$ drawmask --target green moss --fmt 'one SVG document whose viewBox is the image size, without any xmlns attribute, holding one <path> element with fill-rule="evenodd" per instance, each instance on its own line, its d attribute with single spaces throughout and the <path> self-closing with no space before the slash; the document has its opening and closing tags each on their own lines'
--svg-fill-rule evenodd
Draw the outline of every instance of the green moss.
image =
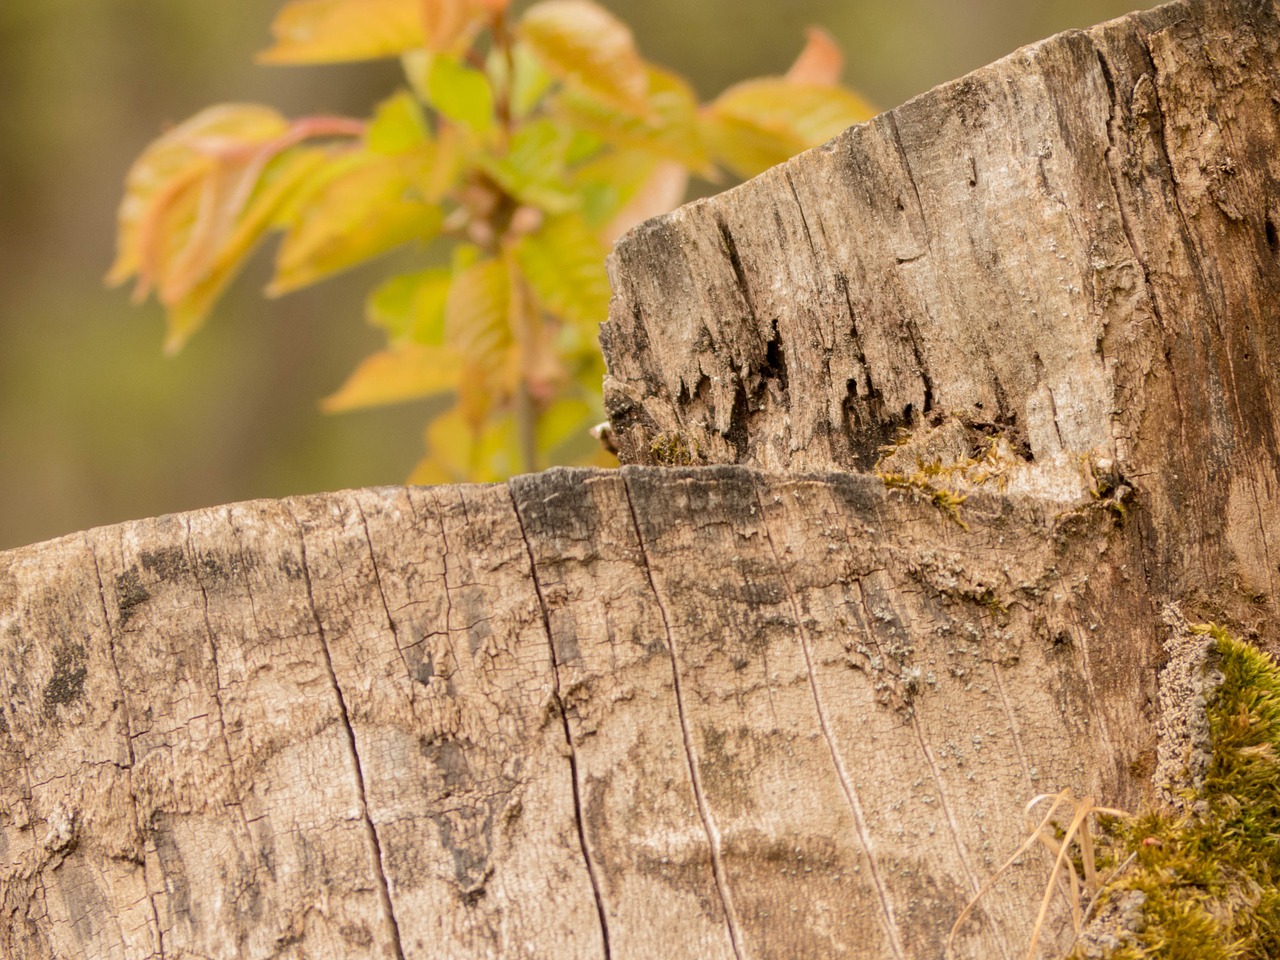
<svg viewBox="0 0 1280 960">
<path fill-rule="evenodd" d="M 1123 936 L 1127 942 L 1105 955 L 1111 960 L 1259 960 L 1280 957 L 1280 668 L 1269 657 L 1238 640 L 1218 625 L 1194 626 L 1191 632 L 1212 637 L 1221 686 L 1210 693 L 1206 706 L 1212 755 L 1200 792 L 1183 796 L 1182 810 L 1164 810 L 1112 824 L 1108 860 L 1118 863 L 1133 859 L 1102 892 L 1099 909 L 1135 890 L 1145 895 L 1140 925 Z M 1074 957 L 1087 956 L 1078 946 Z"/>
<path fill-rule="evenodd" d="M 941 467 L 936 461 L 930 464 L 922 465 L 915 473 L 907 474 L 896 472 L 881 472 L 877 475 L 888 488 L 914 490 L 927 496 L 934 504 L 945 512 L 963 529 L 967 531 L 968 527 L 960 515 L 960 506 L 966 501 L 966 496 L 948 489 L 934 482 L 946 473 L 946 468 Z"/>
<path fill-rule="evenodd" d="M 669 466 L 692 466 L 702 458 L 700 448 L 695 438 L 691 446 L 679 433 L 661 433 L 654 438 L 650 444 L 650 452 L 659 464 Z"/>
</svg>

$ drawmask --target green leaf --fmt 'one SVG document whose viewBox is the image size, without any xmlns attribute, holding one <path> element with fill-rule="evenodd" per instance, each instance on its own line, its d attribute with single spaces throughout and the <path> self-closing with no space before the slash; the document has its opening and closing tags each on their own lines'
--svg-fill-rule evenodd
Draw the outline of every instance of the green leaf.
<svg viewBox="0 0 1280 960">
<path fill-rule="evenodd" d="M 511 290 L 507 268 L 494 258 L 484 258 L 461 268 L 453 275 L 444 306 L 444 328 L 445 344 L 454 349 L 467 361 L 481 364 L 491 370 L 499 366 L 512 341 L 509 319 Z"/>
<path fill-rule="evenodd" d="M 277 13 L 271 28 L 276 44 L 259 55 L 258 62 L 276 64 L 327 63 L 373 59 L 397 56 L 406 50 L 422 46 L 425 40 L 423 28 L 423 0 L 292 0 Z"/>
<path fill-rule="evenodd" d="M 401 343 L 365 358 L 339 389 L 320 403 L 323 411 L 330 413 L 394 404 L 436 395 L 454 389 L 458 384 L 460 368 L 457 355 L 443 347 Z"/>
<path fill-rule="evenodd" d="M 428 454 L 414 469 L 407 481 L 412 484 L 440 484 L 464 482 L 495 482 L 509 477 L 518 468 L 515 459 L 516 439 L 513 419 L 509 415 L 477 424 L 470 420 L 462 407 L 458 406 L 436 417 L 427 428 L 425 436 Z"/>
<path fill-rule="evenodd" d="M 707 108 L 704 115 L 703 132 L 713 154 L 740 176 L 750 177 L 807 149 L 825 142 L 855 124 L 870 118 L 875 113 L 868 103 L 852 91 L 834 86 L 796 83 L 784 78 L 766 78 L 738 84 L 728 89 Z"/>
<path fill-rule="evenodd" d="M 383 328 L 392 342 L 407 341 L 427 345 L 443 344 L 445 304 L 452 275 L 448 269 L 437 267 L 414 273 L 397 275 L 380 285 L 368 298 L 365 309 L 366 318 L 372 325 Z"/>
<path fill-rule="evenodd" d="M 484 72 L 465 65 L 451 57 L 437 55 L 432 61 L 426 84 L 430 103 L 444 116 L 468 127 L 483 136 L 495 127 L 493 92 L 488 78 Z"/>
<path fill-rule="evenodd" d="M 412 240 L 426 241 L 438 234 L 444 217 L 438 205 L 424 197 L 418 183 L 434 158 L 431 150 L 393 156 L 356 150 L 319 172 L 292 202 L 292 224 L 278 252 L 275 275 L 267 291 L 272 297 L 313 283 L 319 279 L 381 255 Z"/>
<path fill-rule="evenodd" d="M 631 31 L 624 23 L 591 0 L 544 0 L 529 7 L 519 25 L 519 36 L 548 72 L 565 83 L 624 110 L 641 113 L 647 110 L 648 76 L 645 64 L 636 49 Z"/>
<path fill-rule="evenodd" d="M 585 222 L 607 243 L 611 243 L 637 223 L 674 209 L 685 199 L 689 177 L 687 169 L 677 162 L 657 159 L 650 154 L 625 150 L 607 151 L 575 171 L 575 180 L 583 198 L 582 213 Z"/>
<path fill-rule="evenodd" d="M 567 184 L 567 159 L 574 140 L 572 132 L 563 125 L 542 117 L 519 126 L 511 136 L 506 153 L 501 157 L 482 155 L 476 158 L 477 164 L 505 190 L 519 201 L 553 213 L 566 211 L 578 205 L 579 199 Z"/>
<path fill-rule="evenodd" d="M 414 96 L 406 91 L 402 91 L 379 103 L 374 116 L 367 129 L 365 141 L 371 151 L 384 154 L 401 154 L 420 147 L 430 140 L 430 134 L 420 105 Z"/>
<path fill-rule="evenodd" d="M 434 54 L 424 51 L 416 51 L 404 57 L 405 69 L 421 98 L 445 117 L 466 126 L 482 136 L 490 132 L 495 126 L 494 103 L 493 94 L 489 79 L 484 72 L 465 65 L 456 58 L 445 54 Z"/>
<path fill-rule="evenodd" d="M 512 48 L 512 63 L 514 70 L 514 77 L 511 83 L 510 104 L 512 114 L 515 119 L 524 119 L 529 116 L 554 84 L 554 78 L 542 66 L 538 59 L 524 43 L 517 41 Z M 491 71 L 505 71 L 505 61 L 499 55 L 491 54 Z"/>
<path fill-rule="evenodd" d="M 547 311 L 569 323 L 594 331 L 607 316 L 610 292 L 605 266 L 606 249 L 595 233 L 576 214 L 548 218 L 538 230 L 522 238 L 516 245 L 515 255 L 521 271 L 538 301 Z"/>
<path fill-rule="evenodd" d="M 610 144 L 678 162 L 704 175 L 712 172 L 711 159 L 701 135 L 697 100 L 690 86 L 677 75 L 656 67 L 647 67 L 648 93 L 644 111 L 619 109 L 617 105 L 574 90 L 564 90 L 556 100 L 555 113 L 567 124 L 592 133 Z"/>
</svg>

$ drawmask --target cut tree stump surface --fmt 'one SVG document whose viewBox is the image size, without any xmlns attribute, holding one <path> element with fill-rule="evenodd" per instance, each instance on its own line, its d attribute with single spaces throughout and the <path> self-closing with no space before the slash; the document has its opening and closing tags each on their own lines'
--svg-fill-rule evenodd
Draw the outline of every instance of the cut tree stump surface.
<svg viewBox="0 0 1280 960">
<path fill-rule="evenodd" d="M 1280 321 L 1280 27 L 1272 0 L 1208 0 L 1173 4 L 1046 40 L 912 100 L 732 190 L 651 221 L 621 239 L 610 262 L 615 299 L 602 336 L 609 368 L 605 397 L 624 461 L 634 463 L 743 463 L 778 471 L 874 468 L 884 444 L 946 416 L 1008 439 L 1029 468 L 1010 464 L 1013 488 L 1069 502 L 1090 494 L 1078 464 L 1083 456 L 1112 463 L 1143 499 L 1153 576 L 1172 596 L 1189 594 L 1226 568 L 1254 594 L 1277 595 L 1280 555 L 1268 541 L 1280 522 Z"/>
<path fill-rule="evenodd" d="M 0 554 L 0 959 L 196 958 L 829 958 L 935 960 L 958 913 L 1026 836 L 1025 802 L 1062 789 L 1134 810 L 1171 785 L 1151 776 L 1178 767 L 1157 711 L 1187 678 L 1160 679 L 1171 605 L 1275 649 L 1280 546 L 1280 367 L 1280 17 L 1272 0 L 1188 0 L 1038 43 L 862 125 L 743 186 L 637 228 L 610 260 L 615 299 L 602 338 L 610 371 L 605 396 L 624 461 L 621 472 L 556 470 L 494 486 L 377 489 L 223 507 L 110 527 Z M 1028 855 L 986 896 L 958 937 L 956 957 L 1021 958 L 1049 869 Z M 1045 950 L 1066 947 L 1071 931 L 1060 914 L 1051 921 Z"/>
<path fill-rule="evenodd" d="M 1126 535 L 1103 506 L 1053 516 L 1033 501 L 981 496 L 966 506 L 967 533 L 945 512 L 863 475 L 786 479 L 725 467 L 696 470 L 553 471 L 495 486 L 386 489 L 237 505 L 101 529 L 0 555 L 0 679 L 7 693 L 0 749 L 0 954 L 11 957 L 265 956 L 580 957 L 612 957 L 937 957 L 952 919 L 1023 837 L 1025 800 L 1067 786 L 1125 803 L 1138 800 L 1134 770 L 1151 770 L 1155 616 Z M 1033 857 L 981 911 L 963 941 L 972 956 L 1020 956 L 1046 869 Z"/>
</svg>

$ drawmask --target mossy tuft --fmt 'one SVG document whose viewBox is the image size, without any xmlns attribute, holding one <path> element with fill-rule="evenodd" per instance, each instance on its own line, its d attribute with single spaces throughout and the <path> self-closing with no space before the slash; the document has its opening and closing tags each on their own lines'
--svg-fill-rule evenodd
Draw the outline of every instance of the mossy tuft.
<svg viewBox="0 0 1280 960">
<path fill-rule="evenodd" d="M 1070 956 L 1111 960 L 1261 960 L 1280 957 L 1280 669 L 1270 658 L 1212 623 L 1190 627 L 1192 633 L 1213 639 L 1213 660 L 1223 682 L 1207 697 L 1205 708 L 1213 754 L 1199 790 L 1185 790 L 1176 807 L 1110 823 L 1110 848 L 1103 856 L 1111 863 L 1126 864 L 1104 888 L 1098 900 L 1099 915 L 1105 915 L 1107 906 L 1139 892 L 1144 899 L 1137 920 L 1101 938 L 1087 932 Z"/>
</svg>

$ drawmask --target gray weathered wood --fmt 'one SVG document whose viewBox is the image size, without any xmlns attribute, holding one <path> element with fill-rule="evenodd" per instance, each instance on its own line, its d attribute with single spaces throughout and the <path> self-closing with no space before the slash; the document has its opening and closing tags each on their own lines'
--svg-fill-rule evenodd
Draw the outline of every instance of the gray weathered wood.
<svg viewBox="0 0 1280 960">
<path fill-rule="evenodd" d="M 1264 643 L 1276 642 L 1278 316 L 1280 23 L 1272 0 L 1198 0 L 1056 37 L 919 98 L 739 188 L 639 228 L 615 252 L 606 395 L 627 467 L 615 472 L 558 470 L 489 487 L 389 488 L 223 507 L 107 528 L 0 554 L 0 958 L 652 958 L 938 958 L 954 917 L 1028 832 L 1021 811 L 1031 796 L 1067 788 L 1130 809 L 1152 796 L 1164 605 L 1224 621 Z M 958 957 L 1022 957 L 1048 867 L 1029 855 L 983 901 L 957 942 Z M 1058 916 L 1045 949 L 1070 940 Z"/>
<path fill-rule="evenodd" d="M 603 957 L 641 957 L 933 957 L 966 900 L 1023 837 L 1023 802 L 1064 786 L 1131 804 L 1150 765 L 1156 618 L 1138 570 L 1140 541 L 1102 505 L 1056 515 L 1035 502 L 980 496 L 967 507 L 968 533 L 945 513 L 858 475 L 779 480 L 738 468 L 685 471 L 629 468 L 620 472 L 556 471 L 494 487 L 374 490 L 226 507 L 112 527 L 0 555 L 0 717 L 0 955 L 8 957 Z M 1029 858 L 966 933 L 966 956 L 1019 956 L 1046 866 Z"/>
<path fill-rule="evenodd" d="M 1254 594 L 1277 596 L 1277 553 L 1268 535 L 1280 520 L 1280 279 L 1280 29 L 1272 0 L 1207 0 L 1172 4 L 1041 42 L 905 104 L 741 186 L 640 226 L 620 242 L 610 263 L 616 298 L 602 336 L 610 366 L 605 395 L 626 462 L 749 463 L 771 470 L 871 468 L 895 433 L 952 417 L 1013 436 L 1030 466 L 1013 486 L 1069 500 L 1087 493 L 1077 464 L 1083 455 L 1116 463 L 1144 502 L 1153 575 L 1175 596 L 1211 587 L 1225 574 Z"/>
</svg>

